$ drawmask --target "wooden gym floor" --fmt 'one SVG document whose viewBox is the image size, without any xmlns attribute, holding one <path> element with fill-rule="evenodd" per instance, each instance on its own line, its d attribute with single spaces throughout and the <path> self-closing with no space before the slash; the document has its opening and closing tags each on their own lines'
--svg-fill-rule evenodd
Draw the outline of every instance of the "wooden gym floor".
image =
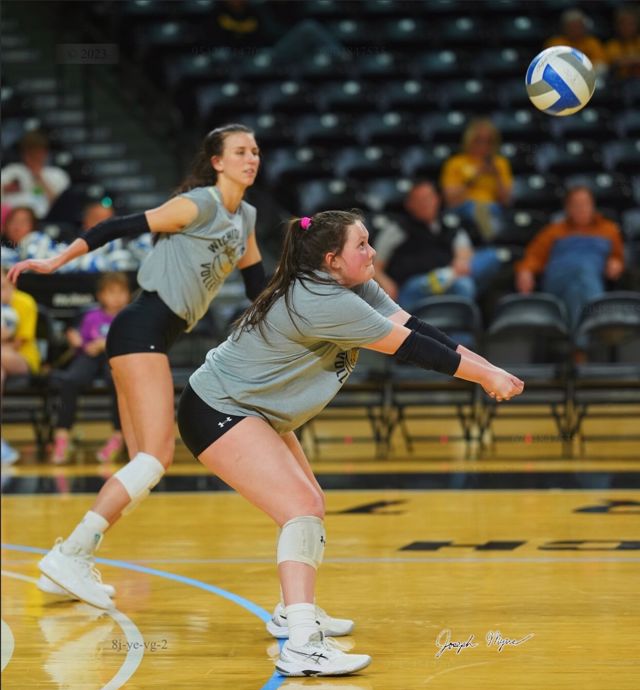
<svg viewBox="0 0 640 690">
<path fill-rule="evenodd" d="M 37 560 L 58 536 L 66 536 L 87 509 L 103 480 L 118 467 L 97 467 L 92 461 L 91 429 L 86 430 L 79 464 L 59 469 L 35 463 L 28 441 L 20 445 L 24 459 L 2 475 L 2 686 L 7 689 L 42 688 L 173 688 L 237 690 L 322 688 L 334 690 L 492 689 L 499 688 L 620 690 L 640 688 L 640 657 L 637 643 L 640 626 L 640 447 L 637 440 L 606 444 L 590 455 L 562 461 L 556 443 L 511 443 L 489 459 L 464 460 L 457 444 L 423 444 L 409 457 L 397 443 L 392 460 L 374 461 L 371 450 L 348 443 L 324 449 L 312 464 L 328 494 L 327 548 L 318 583 L 318 602 L 332 614 L 357 620 L 354 636 L 338 640 L 345 647 L 373 655 L 372 665 L 357 676 L 321 679 L 287 679 L 274 675 L 272 660 L 279 647 L 263 628 L 279 593 L 274 562 L 275 529 L 264 516 L 209 475 L 180 448 L 176 463 L 146 503 L 111 529 L 98 554 L 104 580 L 117 586 L 116 611 L 109 614 L 79 603 L 62 602 L 36 589 Z M 9 440 L 19 441 L 21 430 L 7 429 Z"/>
</svg>

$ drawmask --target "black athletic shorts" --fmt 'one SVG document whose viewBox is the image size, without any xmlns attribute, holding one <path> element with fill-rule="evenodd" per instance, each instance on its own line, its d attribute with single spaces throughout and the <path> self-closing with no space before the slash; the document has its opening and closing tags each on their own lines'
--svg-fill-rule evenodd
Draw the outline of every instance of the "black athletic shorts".
<svg viewBox="0 0 640 690">
<path fill-rule="evenodd" d="M 156 292 L 141 291 L 134 301 L 121 311 L 116 317 L 109 328 L 106 344 L 106 351 L 109 358 L 127 354 L 157 352 L 166 354 L 181 333 L 187 329 L 187 322 L 175 314 L 162 300 Z"/>
<path fill-rule="evenodd" d="M 187 382 L 178 404 L 177 421 L 180 434 L 182 439 L 193 455 L 197 457 L 230 429 L 247 417 L 224 414 L 211 407 L 200 398 Z"/>
</svg>

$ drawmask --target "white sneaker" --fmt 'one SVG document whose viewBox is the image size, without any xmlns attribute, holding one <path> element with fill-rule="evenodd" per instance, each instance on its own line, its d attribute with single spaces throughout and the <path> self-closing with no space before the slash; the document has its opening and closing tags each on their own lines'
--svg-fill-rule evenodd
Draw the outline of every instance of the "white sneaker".
<svg viewBox="0 0 640 690">
<path fill-rule="evenodd" d="M 351 634 L 355 625 L 353 620 L 334 618 L 330 616 L 320 607 L 316 605 L 316 618 L 321 630 L 326 636 L 337 637 Z M 266 625 L 267 631 L 273 636 L 279 639 L 285 639 L 289 637 L 289 631 L 284 606 L 281 602 L 276 605 L 272 618 Z"/>
<path fill-rule="evenodd" d="M 42 591 L 48 594 L 55 595 L 67 598 L 71 600 L 75 600 L 78 598 L 54 582 L 44 575 L 41 574 L 37 582 L 37 587 Z M 108 596 L 112 598 L 116 595 L 116 591 L 114 586 L 100 582 L 99 585 Z"/>
<path fill-rule="evenodd" d="M 275 665 L 277 670 L 281 675 L 290 676 L 331 676 L 351 674 L 368 666 L 371 662 L 371 657 L 367 655 L 355 654 L 347 654 L 341 651 L 330 638 L 325 638 L 322 632 L 316 632 L 311 635 L 307 643 L 300 647 L 293 647 L 288 639 L 284 644 L 279 657 Z"/>
<path fill-rule="evenodd" d="M 71 555 L 64 554 L 61 549 L 63 541 L 60 537 L 53 547 L 38 564 L 41 572 L 56 584 L 77 598 L 98 608 L 105 609 L 110 609 L 114 606 L 102 583 L 100 573 L 96 568 L 90 555 L 78 552 Z"/>
</svg>

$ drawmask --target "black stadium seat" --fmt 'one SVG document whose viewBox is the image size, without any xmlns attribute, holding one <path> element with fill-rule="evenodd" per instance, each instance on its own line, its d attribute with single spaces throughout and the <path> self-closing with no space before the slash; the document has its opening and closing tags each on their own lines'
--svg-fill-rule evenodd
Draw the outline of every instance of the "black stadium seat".
<svg viewBox="0 0 640 690">
<path fill-rule="evenodd" d="M 568 454 L 569 399 L 567 359 L 570 348 L 570 336 L 565 305 L 552 295 L 535 293 L 528 295 L 509 295 L 501 299 L 496 306 L 494 318 L 487 330 L 484 339 L 484 354 L 492 363 L 505 368 L 526 382 L 524 393 L 512 399 L 510 405 L 532 405 L 548 407 L 560 438 L 565 441 L 564 450 Z M 499 406 L 487 395 L 483 393 L 480 420 L 481 439 L 491 427 L 498 415 Z M 508 410 L 508 418 L 548 418 L 548 412 L 537 414 L 529 410 L 525 414 Z M 501 439 L 499 435 L 492 434 L 494 442 Z"/>
<path fill-rule="evenodd" d="M 624 416 L 637 418 L 637 411 L 624 412 L 610 409 L 612 405 L 628 404 L 636 406 L 640 404 L 640 293 L 623 291 L 606 294 L 592 301 L 584 307 L 576 332 L 576 337 L 586 341 L 589 362 L 577 365 L 574 373 L 572 434 L 578 434 L 583 448 L 587 440 L 614 440 L 616 435 L 606 434 L 597 436 L 584 434 L 583 424 L 587 416 L 619 419 Z M 640 432 L 626 439 L 640 440 Z"/>
<path fill-rule="evenodd" d="M 408 450 L 412 451 L 414 443 L 422 441 L 438 441 L 441 435 L 437 425 L 432 434 L 425 434 L 425 423 L 449 419 L 458 419 L 461 429 L 460 440 L 464 440 L 466 453 L 470 451 L 471 435 L 478 387 L 472 383 L 427 370 L 405 366 L 392 359 L 391 368 L 391 406 L 393 413 L 389 421 L 389 438 L 395 429 L 399 429 Z M 476 304 L 467 298 L 450 295 L 443 295 L 426 299 L 413 310 L 415 316 L 447 333 L 451 337 L 474 348 L 481 328 L 480 312 Z M 420 426 L 412 431 L 411 421 L 419 422 Z M 454 437 L 447 440 L 459 440 Z"/>
<path fill-rule="evenodd" d="M 602 160 L 599 147 L 592 143 L 572 140 L 555 143 L 551 142 L 537 147 L 535 156 L 537 168 L 540 172 L 561 175 L 569 175 L 574 173 L 598 171 L 602 169 Z"/>
</svg>

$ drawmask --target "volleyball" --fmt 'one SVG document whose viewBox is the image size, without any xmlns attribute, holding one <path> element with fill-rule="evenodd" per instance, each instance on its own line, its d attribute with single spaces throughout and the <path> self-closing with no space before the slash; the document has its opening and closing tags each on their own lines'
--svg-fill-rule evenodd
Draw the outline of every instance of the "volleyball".
<svg viewBox="0 0 640 690">
<path fill-rule="evenodd" d="M 581 51 L 567 46 L 555 46 L 547 49 L 538 54 L 531 62 L 527 70 L 525 81 L 528 95 L 534 106 L 545 113 L 555 116 L 566 116 L 577 112 L 589 102 L 595 89 L 596 75 L 591 62 Z"/>
</svg>

